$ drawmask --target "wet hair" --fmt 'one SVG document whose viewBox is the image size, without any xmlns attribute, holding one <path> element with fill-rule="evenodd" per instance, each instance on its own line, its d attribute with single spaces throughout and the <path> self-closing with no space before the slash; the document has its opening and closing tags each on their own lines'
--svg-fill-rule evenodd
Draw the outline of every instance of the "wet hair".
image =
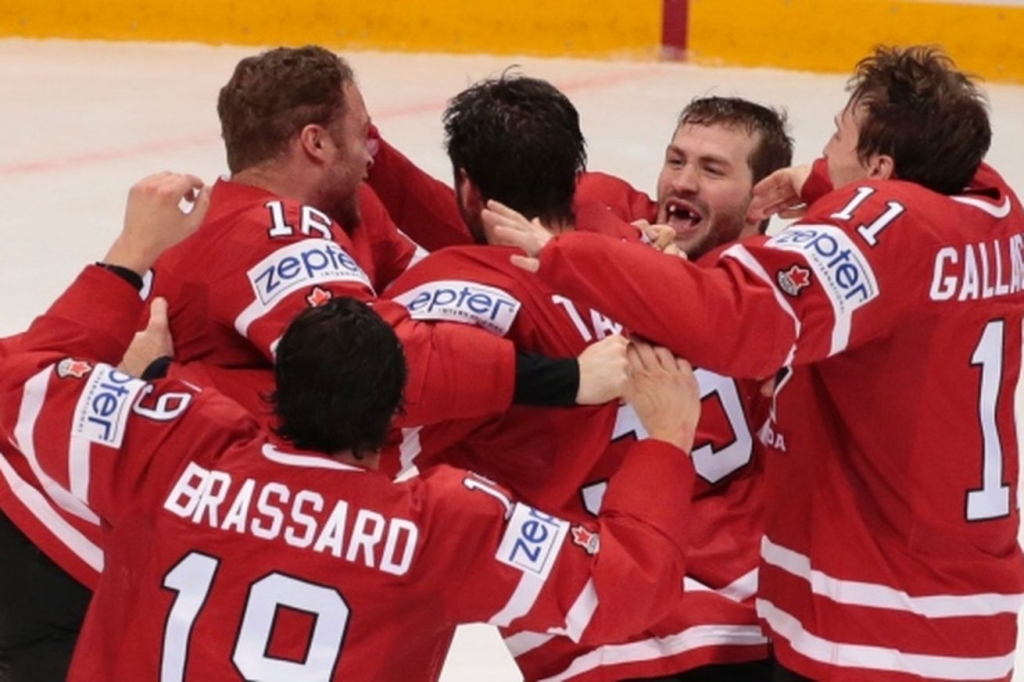
<svg viewBox="0 0 1024 682">
<path fill-rule="evenodd" d="M 498 200 L 531 218 L 546 220 L 573 220 L 572 204 L 577 176 L 586 166 L 585 140 L 580 129 L 578 112 L 565 95 L 546 81 L 506 72 L 500 77 L 478 82 L 452 99 L 443 115 L 446 149 L 455 171 L 463 169 L 485 198 Z"/>
<path fill-rule="evenodd" d="M 936 46 L 891 47 L 879 45 L 872 54 L 859 62 L 847 88 L 851 91 L 850 106 L 864 106 L 865 115 L 860 125 L 857 152 L 863 164 L 875 153 L 893 157 L 895 176 L 944 194 L 958 193 L 967 186 L 988 151 L 991 141 L 991 130 L 986 101 L 972 77 L 958 70 L 952 60 Z"/>
<path fill-rule="evenodd" d="M 299 48 L 278 48 L 240 60 L 231 78 L 219 92 L 218 109 L 229 169 L 236 173 L 279 156 L 286 148 L 290 139 L 307 125 L 317 124 L 325 127 L 345 114 L 346 106 L 342 87 L 354 81 L 353 71 L 345 61 L 330 51 L 317 46 L 307 46 Z"/>
<path fill-rule="evenodd" d="M 406 378 L 406 367 L 402 347 L 393 329 L 365 304 L 352 298 L 337 297 L 320 306 L 306 309 L 293 320 L 278 344 L 275 367 L 276 389 L 269 399 L 279 420 L 275 432 L 298 447 L 328 454 L 350 451 L 357 457 L 377 451 L 386 440 L 393 416 L 400 410 Z"/>
<path fill-rule="evenodd" d="M 709 96 L 694 99 L 684 109 L 679 117 L 677 125 L 724 126 L 744 129 L 751 136 L 757 136 L 758 141 L 748 160 L 754 184 L 776 170 L 790 166 L 792 162 L 794 142 L 788 133 L 788 123 L 785 111 L 773 109 L 741 98 Z"/>
</svg>

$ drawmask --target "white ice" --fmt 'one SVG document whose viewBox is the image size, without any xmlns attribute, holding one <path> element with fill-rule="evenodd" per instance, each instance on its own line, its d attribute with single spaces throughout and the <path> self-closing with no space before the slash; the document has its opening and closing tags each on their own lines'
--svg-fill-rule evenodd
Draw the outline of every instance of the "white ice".
<svg viewBox="0 0 1024 682">
<path fill-rule="evenodd" d="M 226 171 L 215 108 L 216 94 L 240 58 L 256 51 L 252 48 L 94 43 L 0 39 L 0 304 L 0 336 L 21 330 L 70 282 L 82 264 L 100 258 L 119 229 L 127 188 L 143 175 L 162 169 L 193 172 L 210 181 Z M 618 174 L 651 193 L 679 110 L 693 97 L 708 94 L 735 95 L 787 109 L 795 138 L 797 161 L 809 161 L 818 154 L 833 129 L 832 118 L 845 102 L 844 77 L 766 70 L 705 68 L 669 63 L 557 60 L 516 57 L 426 55 L 355 52 L 346 54 L 355 69 L 374 120 L 389 140 L 436 176 L 446 179 L 452 174 L 441 145 L 440 114 L 448 98 L 472 82 L 517 64 L 527 74 L 549 79 L 565 91 L 578 107 L 589 144 L 589 168 Z M 1024 191 L 1024 87 L 988 84 L 995 132 L 989 159 L 1018 191 Z M 448 682 L 467 680 L 511 681 L 520 679 L 494 631 L 482 625 L 461 630 L 442 679 Z"/>
</svg>

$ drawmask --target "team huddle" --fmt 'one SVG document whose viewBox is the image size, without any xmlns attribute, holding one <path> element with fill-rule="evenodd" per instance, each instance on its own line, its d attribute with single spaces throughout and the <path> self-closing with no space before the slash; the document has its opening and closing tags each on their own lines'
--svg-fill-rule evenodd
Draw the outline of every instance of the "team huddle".
<svg viewBox="0 0 1024 682">
<path fill-rule="evenodd" d="M 525 680 L 828 681 L 1009 680 L 1013 674 L 1024 565 L 1018 540 L 1018 444 L 1014 400 L 1024 338 L 1024 211 L 1016 195 L 984 160 L 992 138 L 986 103 L 976 84 L 936 48 L 878 48 L 858 64 L 821 159 L 796 167 L 784 114 L 741 98 L 701 97 L 685 105 L 668 145 L 654 199 L 617 177 L 589 171 L 577 110 L 551 83 L 512 72 L 477 83 L 452 98 L 442 118 L 453 183 L 429 177 L 376 130 L 346 61 L 320 47 L 274 49 L 240 61 L 217 101 L 230 176 L 209 187 L 195 176 L 161 172 L 132 186 L 121 235 L 25 333 L 0 340 L 0 539 L 14 568 L 38 560 L 14 545 L 38 548 L 55 570 L 24 581 L 25 596 L 0 595 L 0 680 L 437 680 L 456 625 L 477 621 L 497 625 Z M 42 592 L 74 595 L 55 608 L 72 636 L 44 652 L 30 634 L 54 625 L 32 602 Z M 771 236 L 765 232 L 775 214 L 796 220 Z"/>
</svg>

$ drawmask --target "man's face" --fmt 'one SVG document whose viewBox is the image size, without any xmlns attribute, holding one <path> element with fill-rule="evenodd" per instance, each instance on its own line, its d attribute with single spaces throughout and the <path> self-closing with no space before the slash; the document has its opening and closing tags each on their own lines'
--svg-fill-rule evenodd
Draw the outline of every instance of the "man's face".
<svg viewBox="0 0 1024 682">
<path fill-rule="evenodd" d="M 323 187 L 325 209 L 344 229 L 352 229 L 360 223 L 358 192 L 359 184 L 366 179 L 372 160 L 367 144 L 370 121 L 361 93 L 353 83 L 344 85 L 344 93 L 347 109 L 345 115 L 328 127 L 331 147 L 328 151 L 328 162 Z"/>
<path fill-rule="evenodd" d="M 721 245 L 758 232 L 758 223 L 747 219 L 753 181 L 749 158 L 759 141 L 759 135 L 751 135 L 742 126 L 682 124 L 677 130 L 667 149 L 664 164 L 658 180 L 658 222 L 672 226 L 677 231 L 676 246 L 692 260 Z"/>
<path fill-rule="evenodd" d="M 866 113 L 864 106 L 852 101 L 834 119 L 836 130 L 825 146 L 823 154 L 827 161 L 828 173 L 835 189 L 843 186 L 869 177 L 869 167 L 862 162 L 857 153 L 860 125 Z"/>
</svg>

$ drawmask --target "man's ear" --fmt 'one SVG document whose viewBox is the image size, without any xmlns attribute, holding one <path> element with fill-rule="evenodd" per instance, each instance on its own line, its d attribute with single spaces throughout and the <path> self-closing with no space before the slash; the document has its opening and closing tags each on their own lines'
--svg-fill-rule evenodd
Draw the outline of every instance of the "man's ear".
<svg viewBox="0 0 1024 682">
<path fill-rule="evenodd" d="M 874 154 L 868 162 L 868 179 L 877 180 L 885 180 L 895 178 L 895 165 L 894 160 L 891 156 L 884 154 Z"/>
<path fill-rule="evenodd" d="M 306 154 L 318 158 L 323 158 L 325 150 L 325 142 L 327 141 L 328 131 L 319 125 L 313 124 L 307 124 L 299 133 L 299 144 Z"/>
</svg>

